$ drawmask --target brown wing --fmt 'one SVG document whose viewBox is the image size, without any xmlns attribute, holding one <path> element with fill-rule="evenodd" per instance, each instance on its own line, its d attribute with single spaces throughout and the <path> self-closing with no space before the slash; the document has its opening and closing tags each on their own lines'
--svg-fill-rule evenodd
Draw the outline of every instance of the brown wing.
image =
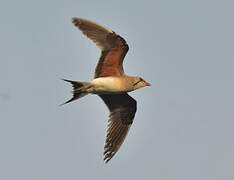
<svg viewBox="0 0 234 180">
<path fill-rule="evenodd" d="M 101 49 L 101 55 L 99 59 L 98 63 L 95 69 L 95 73 L 94 78 L 100 77 L 115 76 L 120 76 L 124 74 L 122 63 L 125 56 L 129 48 L 125 40 L 117 34 L 114 32 L 90 21 L 78 18 L 73 18 L 73 23 L 89 38 Z"/>
<path fill-rule="evenodd" d="M 104 149 L 104 161 L 107 163 L 115 154 L 118 150 L 122 144 L 130 128 L 134 118 L 136 112 L 137 106 L 137 104 L 135 100 L 130 96 L 126 93 L 122 94 L 108 95 L 100 95 L 100 96 L 107 106 L 110 112 L 108 123 L 108 127 L 105 146 Z"/>
</svg>

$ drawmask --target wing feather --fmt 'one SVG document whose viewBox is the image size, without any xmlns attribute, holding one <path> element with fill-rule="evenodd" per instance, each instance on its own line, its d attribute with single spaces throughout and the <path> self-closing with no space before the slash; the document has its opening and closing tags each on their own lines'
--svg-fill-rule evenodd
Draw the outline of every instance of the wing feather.
<svg viewBox="0 0 234 180">
<path fill-rule="evenodd" d="M 137 106 L 136 105 L 136 101 L 130 96 L 126 93 L 122 94 L 108 95 L 99 95 L 105 103 L 107 106 L 110 112 L 108 123 L 108 127 L 105 145 L 104 150 L 104 161 L 107 163 L 116 153 L 122 144 L 130 128 L 134 118 L 136 111 Z"/>
<path fill-rule="evenodd" d="M 129 47 L 124 39 L 114 32 L 106 28 L 88 20 L 86 20 L 78 18 L 73 18 L 73 22 L 83 33 L 85 35 L 93 41 L 101 50 L 101 55 L 97 64 L 95 70 L 94 78 L 112 76 L 120 76 L 124 74 L 123 65 L 122 65 L 124 57 L 128 51 Z"/>
</svg>

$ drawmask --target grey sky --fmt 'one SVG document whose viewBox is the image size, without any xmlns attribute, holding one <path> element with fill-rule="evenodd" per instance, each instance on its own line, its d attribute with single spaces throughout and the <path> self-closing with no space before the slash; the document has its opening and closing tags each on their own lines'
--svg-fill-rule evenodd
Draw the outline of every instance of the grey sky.
<svg viewBox="0 0 234 180">
<path fill-rule="evenodd" d="M 0 138 L 0 179 L 7 180 L 42 180 L 109 179 L 116 180 L 120 178 L 127 179 L 172 180 L 207 180 L 234 179 L 234 145 L 233 141 L 234 133 L 233 129 L 234 125 L 234 87 L 233 83 L 234 71 L 234 44 L 233 1 L 200 0 L 194 1 L 181 0 L 177 1 L 107 1 L 102 0 L 92 1 L 69 0 L 65 1 L 46 0 L 34 1 L 25 0 L 19 1 L 4 1 L 0 2 L 0 20 L 1 24 L 0 33 Z M 57 106 L 71 97 L 71 86 L 61 81 L 60 78 L 88 81 L 92 79 L 94 70 L 100 51 L 95 45 L 73 26 L 70 19 L 75 16 L 88 19 L 110 28 L 125 38 L 130 47 L 124 63 L 125 73 L 132 75 L 138 75 L 153 84 L 151 87 L 141 89 L 130 94 L 138 101 L 138 110 L 132 127 L 122 147 L 108 165 L 104 164 L 102 155 L 106 132 L 108 114 L 108 110 L 98 97 L 91 95 L 80 100 L 62 107 Z"/>
</svg>

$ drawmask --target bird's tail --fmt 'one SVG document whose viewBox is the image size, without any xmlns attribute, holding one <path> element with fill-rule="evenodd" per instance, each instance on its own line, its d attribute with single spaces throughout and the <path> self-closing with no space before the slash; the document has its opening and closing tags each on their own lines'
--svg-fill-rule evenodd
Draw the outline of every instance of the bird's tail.
<svg viewBox="0 0 234 180">
<path fill-rule="evenodd" d="M 66 104 L 80 98 L 86 96 L 88 94 L 87 89 L 91 87 L 90 83 L 89 82 L 85 82 L 73 81 L 65 79 L 61 79 L 72 84 L 73 88 L 72 94 L 73 92 L 73 97 L 64 103 L 60 105 L 62 105 Z"/>
</svg>

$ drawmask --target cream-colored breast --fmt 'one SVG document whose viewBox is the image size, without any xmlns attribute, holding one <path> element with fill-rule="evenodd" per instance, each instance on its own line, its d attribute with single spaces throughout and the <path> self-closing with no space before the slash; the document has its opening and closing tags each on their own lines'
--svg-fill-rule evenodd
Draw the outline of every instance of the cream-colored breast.
<svg viewBox="0 0 234 180">
<path fill-rule="evenodd" d="M 122 92 L 121 86 L 122 84 L 123 83 L 121 78 L 117 77 L 100 77 L 102 78 L 97 78 L 92 81 L 91 82 L 93 86 L 93 92 L 91 93 L 100 94 L 107 94 L 107 93 L 109 94 Z"/>
</svg>

